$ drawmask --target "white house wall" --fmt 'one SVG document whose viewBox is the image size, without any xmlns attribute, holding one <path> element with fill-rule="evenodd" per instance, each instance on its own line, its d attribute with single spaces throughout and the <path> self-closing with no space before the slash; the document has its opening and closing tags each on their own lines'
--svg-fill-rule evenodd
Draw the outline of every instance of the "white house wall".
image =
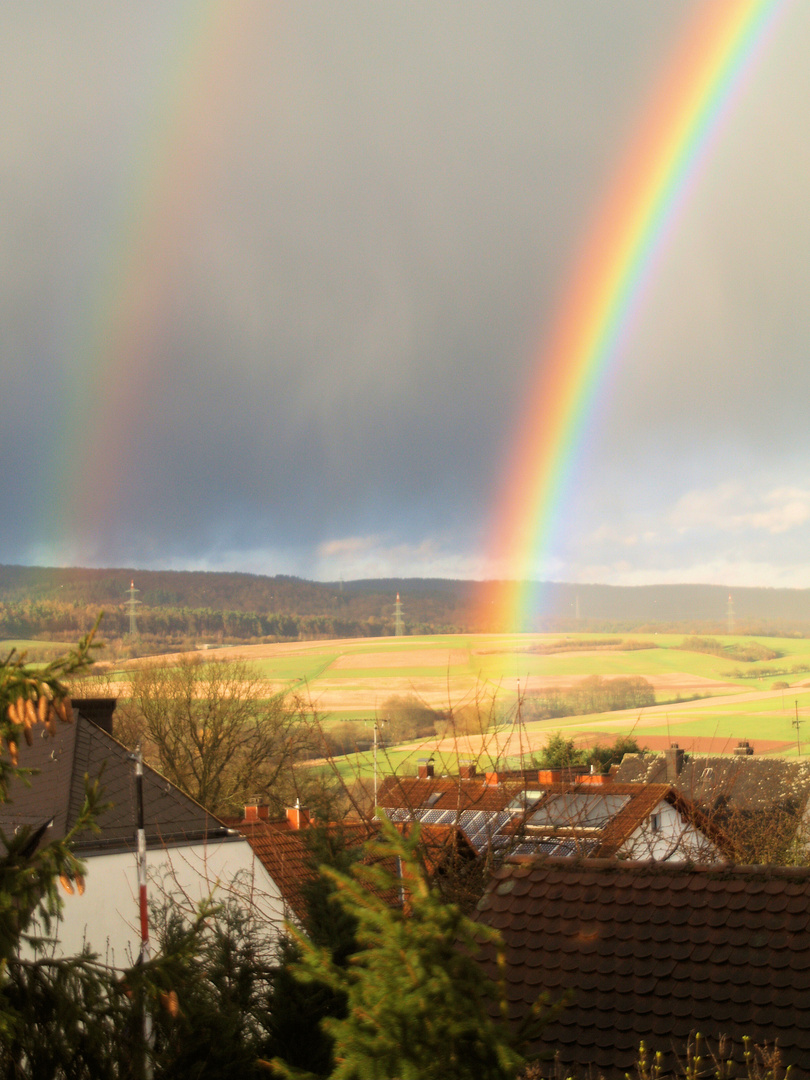
<svg viewBox="0 0 810 1080">
<path fill-rule="evenodd" d="M 722 857 L 713 843 L 689 822 L 683 819 L 677 809 L 667 801 L 661 801 L 652 814 L 631 836 L 621 849 L 621 856 L 639 860 L 713 862 Z M 655 814 L 658 818 L 658 827 L 654 828 L 652 818 Z"/>
<path fill-rule="evenodd" d="M 171 902 L 191 913 L 200 901 L 209 897 L 223 902 L 229 895 L 238 899 L 244 909 L 254 911 L 268 924 L 268 933 L 275 934 L 283 922 L 283 906 L 279 890 L 246 841 L 199 843 L 187 846 L 148 851 L 149 900 L 159 899 L 161 894 L 173 897 Z M 84 894 L 65 895 L 61 888 L 64 904 L 56 934 L 59 941 L 58 952 L 66 956 L 79 952 L 86 942 L 105 962 L 115 966 L 127 966 L 139 955 L 140 933 L 136 861 L 133 853 L 96 854 L 86 859 L 87 871 Z"/>
</svg>

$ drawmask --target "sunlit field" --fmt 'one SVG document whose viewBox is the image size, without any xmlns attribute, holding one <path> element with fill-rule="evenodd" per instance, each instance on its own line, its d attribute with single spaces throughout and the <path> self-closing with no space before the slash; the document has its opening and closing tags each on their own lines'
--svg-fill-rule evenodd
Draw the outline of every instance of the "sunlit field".
<svg viewBox="0 0 810 1080">
<path fill-rule="evenodd" d="M 680 635 L 547 634 L 543 635 L 460 635 L 297 642 L 206 650 L 205 659 L 245 659 L 266 682 L 268 694 L 284 691 L 301 695 L 327 725 L 349 721 L 357 723 L 358 737 L 370 735 L 373 721 L 385 721 L 386 702 L 395 697 L 413 697 L 438 712 L 474 706 L 492 718 L 487 734 L 428 740 L 378 751 L 378 771 L 413 771 L 419 758 L 434 756 L 438 767 L 453 771 L 458 757 L 482 756 L 489 762 L 511 763 L 540 752 L 549 734 L 559 730 L 584 745 L 633 731 L 640 745 L 659 750 L 673 742 L 693 752 L 730 753 L 739 740 L 748 739 L 759 753 L 796 756 L 810 731 L 810 642 L 803 639 L 716 637 L 709 644 L 723 655 L 688 648 L 695 641 Z M 607 679 L 640 675 L 654 687 L 656 704 L 639 710 L 533 719 L 532 698 L 551 688 L 570 688 L 595 675 Z M 132 661 L 108 676 L 110 691 L 126 697 L 128 671 L 142 661 Z M 347 768 L 373 771 L 371 752 L 345 760 Z M 749 661 L 733 657 L 760 648 L 770 659 Z"/>
</svg>

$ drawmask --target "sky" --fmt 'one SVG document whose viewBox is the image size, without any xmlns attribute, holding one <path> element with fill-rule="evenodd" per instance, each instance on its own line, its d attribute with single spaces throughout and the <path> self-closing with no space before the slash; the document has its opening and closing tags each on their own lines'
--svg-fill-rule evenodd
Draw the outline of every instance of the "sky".
<svg viewBox="0 0 810 1080">
<path fill-rule="evenodd" d="M 320 578 L 510 576 L 493 561 L 489 538 L 527 396 L 581 248 L 698 1 L 510 0 L 509 4 L 358 0 L 239 3 L 163 0 L 0 6 L 0 206 L 0 437 L 3 458 L 0 563 L 231 570 Z M 789 3 L 722 129 L 648 289 L 632 332 L 602 386 L 567 494 L 556 549 L 531 572 L 540 579 L 629 585 L 671 581 L 810 588 L 810 363 L 810 152 L 805 108 L 810 98 L 810 4 Z"/>
</svg>

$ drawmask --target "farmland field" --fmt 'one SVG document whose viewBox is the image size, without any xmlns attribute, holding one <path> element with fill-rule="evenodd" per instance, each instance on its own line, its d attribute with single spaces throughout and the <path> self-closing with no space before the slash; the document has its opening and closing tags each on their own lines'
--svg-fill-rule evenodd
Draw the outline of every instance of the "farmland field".
<svg viewBox="0 0 810 1080">
<path fill-rule="evenodd" d="M 760 753 L 797 754 L 797 718 L 800 741 L 810 729 L 803 726 L 810 718 L 810 642 L 799 638 L 716 638 L 712 646 L 723 655 L 687 648 L 695 642 L 680 635 L 639 635 L 626 639 L 616 635 L 548 634 L 544 635 L 465 635 L 313 641 L 221 648 L 198 654 L 210 658 L 248 660 L 266 682 L 268 693 L 286 690 L 303 694 L 326 721 L 381 719 L 387 699 L 412 695 L 436 710 L 479 702 L 487 712 L 495 701 L 498 723 L 487 735 L 442 741 L 436 738 L 391 752 L 389 768 L 418 753 L 477 755 L 486 747 L 490 757 L 502 760 L 542 748 L 550 732 L 560 731 L 584 744 L 632 730 L 641 744 L 659 750 L 673 741 L 694 752 L 730 752 L 739 739 L 748 739 Z M 596 674 L 605 678 L 641 676 L 655 687 L 656 705 L 639 710 L 525 721 L 517 703 L 550 688 L 569 688 Z M 734 650 L 762 646 L 775 660 L 735 661 Z M 131 661 L 115 674 L 112 690 L 126 697 L 126 669 L 145 661 Z M 787 685 L 773 690 L 776 681 Z"/>
</svg>

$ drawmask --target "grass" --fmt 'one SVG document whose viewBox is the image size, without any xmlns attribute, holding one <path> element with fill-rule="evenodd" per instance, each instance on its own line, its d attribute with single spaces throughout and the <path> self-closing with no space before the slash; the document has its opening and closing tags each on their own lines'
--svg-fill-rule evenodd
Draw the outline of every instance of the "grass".
<svg viewBox="0 0 810 1080">
<path fill-rule="evenodd" d="M 656 648 L 621 651 L 585 649 L 577 653 L 578 642 L 615 641 L 619 634 L 457 635 L 295 643 L 270 648 L 246 646 L 241 654 L 257 673 L 277 688 L 302 692 L 310 697 L 326 723 L 372 720 L 388 696 L 414 694 L 436 709 L 494 694 L 509 707 L 526 688 L 526 678 L 567 681 L 592 675 L 611 677 L 638 675 L 661 681 L 657 689 L 660 712 L 644 711 L 636 733 L 642 744 L 645 736 L 679 739 L 687 746 L 689 738 L 710 737 L 727 740 L 780 741 L 789 744 L 779 753 L 795 754 L 794 701 L 799 700 L 800 720 L 807 718 L 806 734 L 810 748 L 810 692 L 798 688 L 772 692 L 758 701 L 751 692 L 769 691 L 777 678 L 792 682 L 810 681 L 810 672 L 733 679 L 726 673 L 735 668 L 754 674 L 762 667 L 779 668 L 810 662 L 810 640 L 791 638 L 716 636 L 724 646 L 758 641 L 782 655 L 778 659 L 748 664 L 727 657 L 681 649 L 685 635 L 624 635 L 622 639 L 654 641 Z M 529 733 L 539 737 L 548 732 L 603 732 L 605 740 L 631 731 L 638 722 L 637 715 L 609 713 L 595 716 L 559 718 L 527 725 Z M 434 752 L 425 743 L 379 751 L 378 772 L 383 773 L 395 767 L 415 770 L 415 761 Z M 341 761 L 341 771 L 373 772 L 370 753 Z M 545 654 L 527 651 L 534 646 L 561 642 L 571 645 L 571 650 Z M 44 649 L 49 642 L 8 642 L 20 648 Z M 427 662 L 425 650 L 445 655 L 435 666 Z M 734 703 L 713 703 L 712 697 L 733 695 Z M 445 664 L 448 652 L 454 663 Z M 704 700 L 691 701 L 696 693 Z"/>
<path fill-rule="evenodd" d="M 44 651 L 52 651 L 61 654 L 67 651 L 68 647 L 64 642 L 54 642 L 31 639 L 4 639 L 0 641 L 0 653 L 6 654 L 14 648 L 18 652 L 28 652 L 37 650 Z"/>
</svg>

